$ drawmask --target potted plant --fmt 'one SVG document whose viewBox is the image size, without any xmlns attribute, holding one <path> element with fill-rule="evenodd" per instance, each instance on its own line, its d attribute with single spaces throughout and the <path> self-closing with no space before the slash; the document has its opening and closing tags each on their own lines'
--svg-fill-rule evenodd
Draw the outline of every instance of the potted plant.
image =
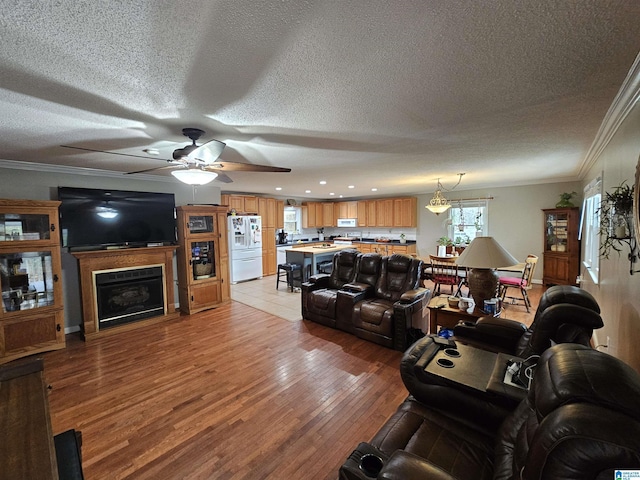
<svg viewBox="0 0 640 480">
<path fill-rule="evenodd" d="M 403 233 L 401 233 L 400 236 L 400 242 L 401 244 L 405 244 L 406 242 L 406 235 Z"/>
<path fill-rule="evenodd" d="M 634 186 L 630 186 L 624 181 L 611 192 L 605 192 L 605 194 L 598 211 L 600 215 L 600 253 L 604 258 L 608 258 L 612 250 L 619 253 L 623 242 L 629 244 L 631 249 L 631 240 L 633 221 L 632 213 L 633 207 Z"/>
<path fill-rule="evenodd" d="M 556 203 L 555 207 L 558 208 L 566 208 L 573 207 L 574 205 L 571 200 L 577 194 L 574 190 L 574 192 L 567 192 L 560 194 L 560 201 Z"/>
<path fill-rule="evenodd" d="M 447 236 L 442 236 L 437 240 L 438 248 L 438 254 L 439 256 L 443 256 L 450 252 L 450 250 L 453 246 L 453 243 L 451 239 Z"/>
<path fill-rule="evenodd" d="M 319 234 L 319 241 L 324 241 L 324 227 L 317 229 L 317 233 Z"/>
</svg>

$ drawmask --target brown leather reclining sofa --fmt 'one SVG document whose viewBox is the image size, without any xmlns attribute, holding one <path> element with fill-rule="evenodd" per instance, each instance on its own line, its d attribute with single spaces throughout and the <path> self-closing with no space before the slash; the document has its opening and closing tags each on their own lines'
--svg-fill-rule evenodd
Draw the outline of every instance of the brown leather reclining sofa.
<svg viewBox="0 0 640 480">
<path fill-rule="evenodd" d="M 331 274 L 321 274 L 310 277 L 308 281 L 302 284 L 302 315 L 304 319 L 310 320 L 349 332 L 361 338 L 398 350 L 404 351 L 409 344 L 408 335 L 409 329 L 420 326 L 425 315 L 428 302 L 431 294 L 430 290 L 420 286 L 420 275 L 422 268 L 422 261 L 407 255 L 395 254 L 386 257 L 375 253 L 361 254 L 354 250 L 349 249 L 338 252 L 334 255 Z"/>
<path fill-rule="evenodd" d="M 368 443 L 361 443 L 339 470 L 339 480 L 395 479 L 478 480 L 557 480 L 614 479 L 621 470 L 640 470 L 640 374 L 617 358 L 582 345 L 567 343 L 548 348 L 540 357 L 528 394 L 506 417 L 497 429 L 489 428 L 482 422 L 482 415 L 470 415 L 454 405 L 443 408 L 426 405 L 410 395 Z M 402 362 L 415 360 L 405 356 Z"/>
</svg>

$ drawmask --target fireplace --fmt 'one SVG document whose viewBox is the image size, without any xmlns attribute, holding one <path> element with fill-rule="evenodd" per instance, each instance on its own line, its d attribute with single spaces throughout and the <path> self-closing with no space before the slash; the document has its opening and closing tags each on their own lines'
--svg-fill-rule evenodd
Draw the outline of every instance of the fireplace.
<svg viewBox="0 0 640 480">
<path fill-rule="evenodd" d="M 138 268 L 118 269 L 93 272 L 96 298 L 97 314 L 100 329 L 165 314 L 164 278 L 162 265 Z"/>
</svg>

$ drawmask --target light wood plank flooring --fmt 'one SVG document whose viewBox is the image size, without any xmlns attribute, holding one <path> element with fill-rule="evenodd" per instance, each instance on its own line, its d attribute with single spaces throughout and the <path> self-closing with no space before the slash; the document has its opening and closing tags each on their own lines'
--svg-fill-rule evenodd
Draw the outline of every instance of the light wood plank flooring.
<svg viewBox="0 0 640 480">
<path fill-rule="evenodd" d="M 238 300 L 217 309 L 85 342 L 71 334 L 66 349 L 45 354 L 45 378 L 51 384 L 50 401 L 54 434 L 73 427 L 82 431 L 84 468 L 87 479 L 337 479 L 338 468 L 360 441 L 368 441 L 407 395 L 398 371 L 401 353 L 361 340 L 349 334 L 300 319 L 300 294 L 275 289 L 275 276 L 232 286 L 232 296 Z M 535 309 L 540 294 L 532 294 Z M 513 306 L 512 311 L 525 309 Z"/>
</svg>

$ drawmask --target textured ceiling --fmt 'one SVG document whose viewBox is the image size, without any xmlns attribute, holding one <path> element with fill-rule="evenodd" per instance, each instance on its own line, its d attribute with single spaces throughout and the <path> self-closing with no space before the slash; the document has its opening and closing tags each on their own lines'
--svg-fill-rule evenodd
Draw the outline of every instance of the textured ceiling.
<svg viewBox="0 0 640 480">
<path fill-rule="evenodd" d="M 640 3 L 635 0 L 504 0 L 284 1 L 226 0 L 187 1 L 165 0 L 103 2 L 60 0 L 53 2 L 21 1 L 0 3 L 2 39 L 0 46 L 0 159 L 126 172 L 165 165 L 173 150 L 190 143 L 180 132 L 184 126 L 205 129 L 204 141 L 214 138 L 228 143 L 221 159 L 292 168 L 292 173 L 229 172 L 234 184 L 212 183 L 226 190 L 302 197 L 329 198 L 330 192 L 350 198 L 370 195 L 409 194 L 432 192 L 439 177 L 446 186 L 456 183 L 458 172 L 467 172 L 459 189 L 576 180 L 601 122 L 640 49 Z M 145 159 L 61 148 L 61 144 L 145 156 L 143 149 L 158 148 L 160 157 Z M 155 174 L 175 180 L 164 169 Z"/>
</svg>

